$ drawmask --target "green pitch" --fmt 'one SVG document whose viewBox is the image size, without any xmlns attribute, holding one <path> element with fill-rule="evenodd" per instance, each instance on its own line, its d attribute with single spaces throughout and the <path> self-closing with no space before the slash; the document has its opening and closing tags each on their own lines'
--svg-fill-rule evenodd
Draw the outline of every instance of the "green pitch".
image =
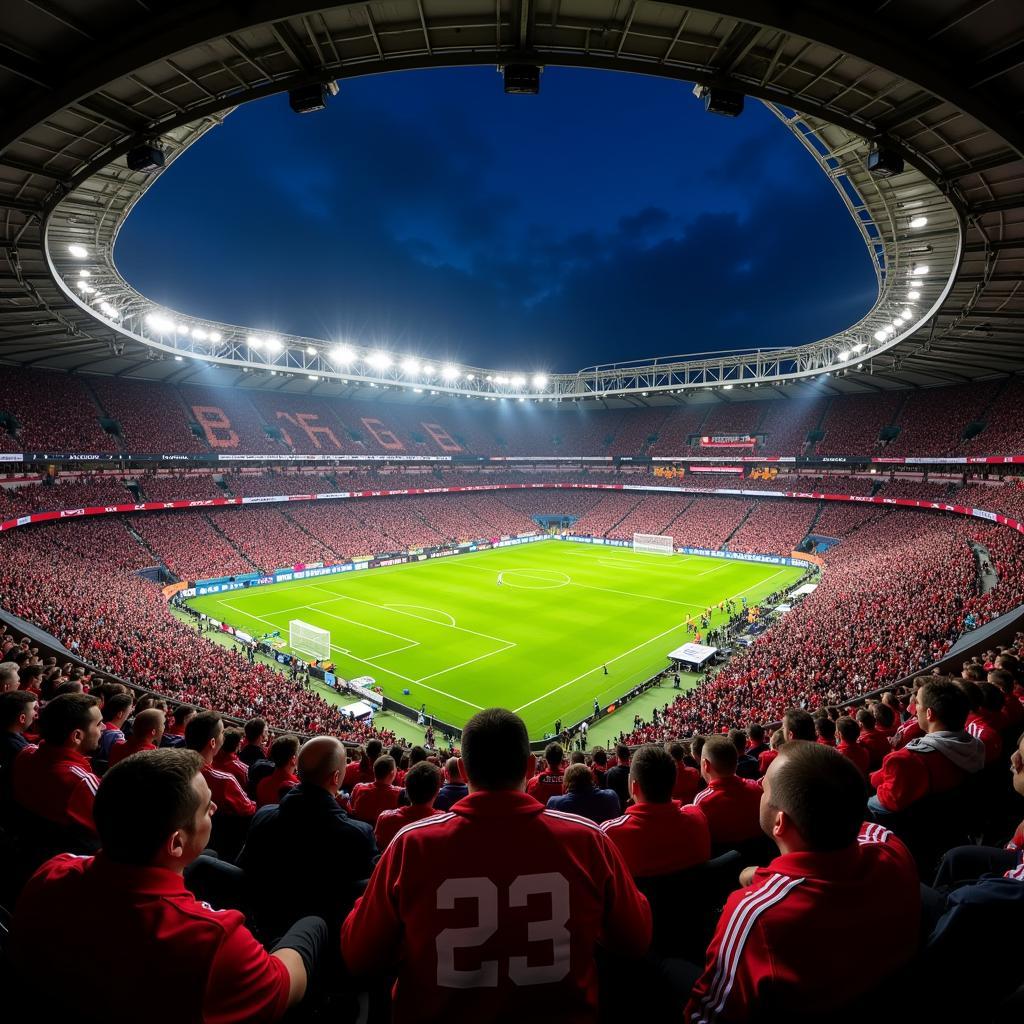
<svg viewBox="0 0 1024 1024">
<path fill-rule="evenodd" d="M 800 577 L 801 569 L 709 557 L 638 554 L 629 549 L 549 541 L 197 598 L 189 603 L 200 611 L 256 635 L 279 629 L 287 642 L 289 620 L 298 619 L 329 631 L 337 674 L 345 678 L 371 675 L 388 696 L 458 726 L 479 709 L 498 704 L 518 711 L 535 739 L 553 731 L 556 719 L 567 725 L 591 714 L 595 697 L 605 707 L 634 686 L 668 666 L 666 653 L 692 638 L 685 626 L 688 614 L 698 622 L 702 610 L 715 605 L 714 625 L 723 620 L 716 607 L 725 598 L 746 596 L 750 605 Z"/>
</svg>

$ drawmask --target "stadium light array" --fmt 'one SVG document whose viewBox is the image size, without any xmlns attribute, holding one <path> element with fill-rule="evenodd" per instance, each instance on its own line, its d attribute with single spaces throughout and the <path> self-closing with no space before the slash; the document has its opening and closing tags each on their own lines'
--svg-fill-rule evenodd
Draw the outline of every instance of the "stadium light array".
<svg viewBox="0 0 1024 1024">
<path fill-rule="evenodd" d="M 913 229 L 918 229 L 923 227 L 928 223 L 928 219 L 925 215 L 920 215 L 910 219 L 909 226 Z"/>
<path fill-rule="evenodd" d="M 170 318 L 162 314 L 152 312 L 146 315 L 145 320 L 146 324 L 152 329 L 161 334 L 174 332 L 174 323 Z"/>
<path fill-rule="evenodd" d="M 543 389 L 547 386 L 548 380 L 546 376 L 538 373 L 534 375 L 532 382 L 534 387 L 539 390 Z"/>
<path fill-rule="evenodd" d="M 512 386 L 517 387 L 521 387 L 525 386 L 526 382 L 526 378 L 521 375 L 516 375 L 511 381 Z"/>
<path fill-rule="evenodd" d="M 366 357 L 367 364 L 373 368 L 379 370 L 386 370 L 392 363 L 391 357 L 386 353 L 379 350 L 375 350 Z"/>
<path fill-rule="evenodd" d="M 928 265 L 918 265 L 913 267 L 911 272 L 912 276 L 918 277 L 928 275 L 930 268 Z"/>
<path fill-rule="evenodd" d="M 84 258 L 88 258 L 89 254 L 88 250 L 84 246 L 77 244 L 72 244 L 68 246 L 68 251 L 72 257 L 81 259 Z"/>
<path fill-rule="evenodd" d="M 459 371 L 454 365 L 448 364 L 443 367 L 441 375 L 444 380 L 449 381 L 457 379 L 459 376 Z"/>
<path fill-rule="evenodd" d="M 921 294 L 919 290 L 914 289 L 909 291 L 907 296 L 909 300 L 917 300 Z"/>
<path fill-rule="evenodd" d="M 268 351 L 273 354 L 276 354 L 281 352 L 284 346 L 280 339 L 274 336 L 270 336 L 265 339 L 265 344 Z"/>
<path fill-rule="evenodd" d="M 845 362 L 849 360 L 851 353 L 849 350 L 845 350 L 838 353 L 838 358 L 841 362 Z"/>
<path fill-rule="evenodd" d="M 852 346 L 852 350 L 856 353 L 863 351 L 867 347 L 865 342 L 859 342 Z"/>
<path fill-rule="evenodd" d="M 316 349 L 312 346 L 307 346 L 305 350 L 306 354 L 313 357 L 316 353 Z"/>
<path fill-rule="evenodd" d="M 330 357 L 333 362 L 346 365 L 352 362 L 355 358 L 355 354 L 351 347 L 347 345 L 338 345 L 331 350 Z"/>
<path fill-rule="evenodd" d="M 414 376 L 418 374 L 420 370 L 420 366 L 417 360 L 412 357 L 405 357 L 401 363 L 401 371 L 408 376 Z"/>
</svg>

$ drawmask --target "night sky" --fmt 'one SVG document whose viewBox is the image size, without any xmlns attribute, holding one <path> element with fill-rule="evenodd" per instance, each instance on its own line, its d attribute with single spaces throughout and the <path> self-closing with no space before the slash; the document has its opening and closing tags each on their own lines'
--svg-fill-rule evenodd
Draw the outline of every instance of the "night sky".
<svg viewBox="0 0 1024 1024">
<path fill-rule="evenodd" d="M 345 82 L 325 112 L 299 117 L 281 96 L 245 105 L 188 152 L 158 181 L 128 219 L 114 253 L 121 271 L 141 292 L 175 310 L 253 328 L 376 346 L 393 352 L 515 370 L 572 371 L 595 363 L 683 353 L 807 342 L 847 326 L 869 309 L 877 292 L 868 256 L 837 193 L 792 134 L 756 100 L 736 120 L 707 115 L 686 83 L 595 71 L 548 69 L 539 96 L 505 96 L 494 68 L 399 73 Z"/>
</svg>

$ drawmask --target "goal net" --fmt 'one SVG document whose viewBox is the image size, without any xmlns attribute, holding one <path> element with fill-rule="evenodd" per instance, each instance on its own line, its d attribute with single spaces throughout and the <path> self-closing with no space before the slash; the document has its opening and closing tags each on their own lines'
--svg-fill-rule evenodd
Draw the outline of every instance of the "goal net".
<svg viewBox="0 0 1024 1024">
<path fill-rule="evenodd" d="M 289 625 L 289 646 L 295 652 L 307 655 L 319 661 L 330 661 L 330 632 L 299 620 L 290 620 Z"/>
<path fill-rule="evenodd" d="M 639 552 L 653 553 L 671 555 L 674 551 L 674 538 L 670 536 L 633 533 L 633 551 Z"/>
</svg>

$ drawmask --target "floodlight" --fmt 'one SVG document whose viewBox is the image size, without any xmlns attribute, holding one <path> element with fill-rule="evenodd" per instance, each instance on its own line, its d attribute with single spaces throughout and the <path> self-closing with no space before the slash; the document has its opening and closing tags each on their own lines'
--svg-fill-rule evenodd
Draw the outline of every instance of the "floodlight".
<svg viewBox="0 0 1024 1024">
<path fill-rule="evenodd" d="M 87 278 L 91 276 L 91 272 L 85 269 L 79 270 L 79 278 Z"/>
<path fill-rule="evenodd" d="M 920 291 L 915 289 L 909 291 L 907 297 L 911 300 L 917 300 L 920 296 Z"/>
<path fill-rule="evenodd" d="M 539 390 L 544 388 L 547 386 L 548 380 L 544 374 L 535 374 L 532 381 L 534 388 Z"/>
<path fill-rule="evenodd" d="M 332 349 L 330 355 L 333 362 L 343 364 L 348 364 L 355 358 L 355 354 L 351 347 L 344 345 L 338 345 Z"/>
<path fill-rule="evenodd" d="M 289 104 L 294 113 L 301 114 L 315 112 L 325 109 L 330 96 L 338 95 L 338 84 L 333 81 L 315 83 L 294 88 L 288 91 Z"/>
<path fill-rule="evenodd" d="M 264 343 L 263 339 L 257 336 L 250 335 L 247 339 L 247 343 L 249 347 L 255 350 L 258 350 L 262 348 Z"/>
<path fill-rule="evenodd" d="M 165 163 L 165 154 L 158 144 L 151 142 L 144 142 L 127 151 L 126 156 L 126 165 L 130 170 L 140 172 L 150 172 L 163 168 Z"/>
<path fill-rule="evenodd" d="M 277 354 L 283 349 L 283 345 L 280 339 L 274 336 L 272 336 L 265 339 L 265 343 L 269 352 Z"/>
<path fill-rule="evenodd" d="M 77 258 L 87 258 L 89 255 L 88 251 L 84 246 L 77 244 L 72 244 L 68 246 L 68 250 L 71 256 Z"/>
<path fill-rule="evenodd" d="M 413 376 L 417 374 L 420 368 L 417 360 L 411 357 L 405 357 L 402 361 L 401 366 L 402 372 L 408 376 Z"/>
<path fill-rule="evenodd" d="M 866 347 L 866 344 L 862 342 L 858 342 L 858 343 L 852 346 L 852 350 L 859 353 L 861 351 Z"/>
<path fill-rule="evenodd" d="M 319 379 L 318 375 L 314 374 L 309 374 L 307 378 L 311 381 L 315 381 L 319 380 Z"/>
<path fill-rule="evenodd" d="M 474 379 L 476 379 L 474 374 L 471 373 L 467 375 L 467 380 L 471 382 L 476 380 Z"/>
<path fill-rule="evenodd" d="M 900 316 L 896 316 L 892 322 L 894 327 L 900 327 L 905 323 L 904 319 Z"/>
<path fill-rule="evenodd" d="M 151 328 L 159 333 L 170 333 L 174 328 L 174 324 L 167 316 L 152 311 L 145 316 L 145 323 Z"/>
<path fill-rule="evenodd" d="M 541 67 L 533 64 L 511 64 L 503 66 L 503 77 L 504 93 L 509 94 L 520 94 L 535 95 L 539 93 Z"/>
<path fill-rule="evenodd" d="M 920 277 L 928 274 L 930 269 L 929 265 L 918 265 L 912 268 L 912 275 Z"/>
<path fill-rule="evenodd" d="M 377 350 L 370 353 L 366 358 L 366 362 L 373 368 L 379 370 L 385 370 L 391 365 L 392 361 L 390 356 L 387 353 Z"/>
<path fill-rule="evenodd" d="M 844 350 L 838 354 L 838 360 L 844 362 L 849 360 L 851 354 L 849 350 Z"/>
<path fill-rule="evenodd" d="M 316 355 L 316 349 L 312 346 L 307 346 L 305 350 L 307 355 L 312 356 Z"/>
<path fill-rule="evenodd" d="M 222 336 L 220 332 L 216 331 L 211 331 L 209 334 L 209 340 L 214 343 L 218 343 L 222 340 Z"/>
<path fill-rule="evenodd" d="M 870 149 L 867 160 L 867 168 L 872 177 L 886 178 L 900 174 L 904 169 L 904 162 L 902 156 L 893 147 L 883 144 L 876 144 Z"/>
<path fill-rule="evenodd" d="M 917 229 L 923 227 L 927 224 L 928 220 L 927 216 L 920 215 L 915 217 L 909 222 L 909 226 L 914 229 Z"/>
<path fill-rule="evenodd" d="M 442 377 L 446 380 L 453 380 L 458 378 L 459 372 L 455 366 L 451 365 L 445 365 L 442 370 Z"/>
<path fill-rule="evenodd" d="M 193 331 L 193 336 L 196 340 L 205 341 L 207 340 L 208 336 L 207 332 L 201 328 L 195 328 Z"/>
<path fill-rule="evenodd" d="M 723 390 L 730 390 L 734 387 L 733 386 L 732 384 L 727 384 L 723 386 Z"/>
<path fill-rule="evenodd" d="M 525 386 L 526 382 L 526 378 L 522 375 L 518 375 L 513 377 L 511 381 L 512 386 L 517 387 L 521 387 Z"/>
<path fill-rule="evenodd" d="M 904 309 L 901 313 L 902 318 L 906 321 L 912 320 L 913 313 L 911 309 Z"/>
</svg>

